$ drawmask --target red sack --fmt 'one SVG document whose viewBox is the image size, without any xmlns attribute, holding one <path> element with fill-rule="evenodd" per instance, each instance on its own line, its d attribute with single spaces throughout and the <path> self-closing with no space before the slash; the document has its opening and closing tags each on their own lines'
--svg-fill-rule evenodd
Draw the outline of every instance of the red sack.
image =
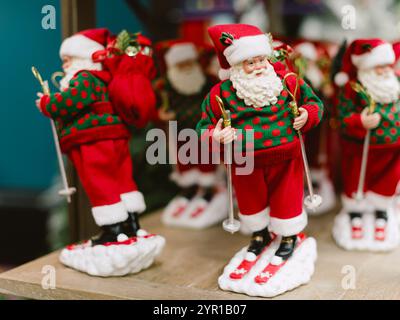
<svg viewBox="0 0 400 320">
<path fill-rule="evenodd" d="M 109 89 L 110 99 L 116 112 L 126 124 L 141 128 L 147 125 L 156 107 L 156 98 L 152 86 L 151 80 L 154 79 L 156 73 L 153 60 L 151 57 L 139 53 L 133 57 L 126 55 L 118 56 L 114 56 L 111 61 L 105 62 L 112 74 L 112 79 L 109 85 Z"/>
</svg>

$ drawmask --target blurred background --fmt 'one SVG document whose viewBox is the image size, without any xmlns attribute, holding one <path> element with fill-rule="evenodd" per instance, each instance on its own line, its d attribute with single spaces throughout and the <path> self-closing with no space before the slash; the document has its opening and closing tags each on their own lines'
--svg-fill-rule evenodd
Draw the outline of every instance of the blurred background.
<svg viewBox="0 0 400 320">
<path fill-rule="evenodd" d="M 116 34 L 124 28 L 132 32 L 140 31 L 154 41 L 180 37 L 197 42 L 208 41 L 206 30 L 209 25 L 240 22 L 252 24 L 283 38 L 302 38 L 327 41 L 339 44 L 342 40 L 363 37 L 381 37 L 387 40 L 398 40 L 400 28 L 400 0 L 394 0 L 263 0 L 102 0 L 16 0 L 0 2 L 0 38 L 3 48 L 0 52 L 2 103 L 0 110 L 0 147 L 2 151 L 0 159 L 0 270 L 23 263 L 60 247 L 71 241 L 76 241 L 92 234 L 95 228 L 85 196 L 82 191 L 78 192 L 70 206 L 56 194 L 60 185 L 56 156 L 49 121 L 38 112 L 34 104 L 36 93 L 40 89 L 30 70 L 34 64 L 46 79 L 53 73 L 61 69 L 58 51 L 63 38 L 82 29 L 97 27 L 106 27 Z M 145 196 L 149 212 L 161 207 L 176 194 L 176 187 L 168 180 L 169 166 L 149 166 L 145 160 L 145 130 L 137 131 L 133 129 L 132 150 L 136 179 Z M 45 15 L 41 9 L 49 5 L 55 9 L 55 29 L 43 29 L 42 20 Z M 74 185 L 79 184 L 76 177 L 70 169 L 70 178 Z"/>
</svg>

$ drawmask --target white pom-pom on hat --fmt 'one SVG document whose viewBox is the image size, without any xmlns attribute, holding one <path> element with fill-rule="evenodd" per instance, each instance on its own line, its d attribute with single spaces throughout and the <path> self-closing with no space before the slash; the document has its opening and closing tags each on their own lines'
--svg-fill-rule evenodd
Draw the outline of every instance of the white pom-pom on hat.
<svg viewBox="0 0 400 320">
<path fill-rule="evenodd" d="M 349 78 L 348 74 L 342 71 L 342 72 L 337 73 L 334 78 L 334 81 L 337 86 L 341 87 L 345 85 L 349 80 Z"/>
<path fill-rule="evenodd" d="M 218 75 L 221 81 L 226 80 L 230 78 L 230 69 L 226 69 L 220 68 L 218 72 Z"/>
</svg>

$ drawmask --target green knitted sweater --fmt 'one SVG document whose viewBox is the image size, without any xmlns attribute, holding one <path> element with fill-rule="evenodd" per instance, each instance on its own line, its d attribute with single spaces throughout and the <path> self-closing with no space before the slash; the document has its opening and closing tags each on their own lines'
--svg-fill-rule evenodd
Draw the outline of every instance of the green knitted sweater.
<svg viewBox="0 0 400 320">
<path fill-rule="evenodd" d="M 254 150 L 255 154 L 262 154 L 269 150 L 269 157 L 273 157 L 273 153 L 285 153 L 280 155 L 281 159 L 286 158 L 285 155 L 289 157 L 299 150 L 297 134 L 293 128 L 293 116 L 289 107 L 289 103 L 292 99 L 289 94 L 288 88 L 285 83 L 276 104 L 259 108 L 248 106 L 237 96 L 230 80 L 226 80 L 219 84 L 221 90 L 213 90 L 206 97 L 202 105 L 202 116 L 197 125 L 197 130 L 199 134 L 204 136 L 208 131 L 210 136 L 220 116 L 216 117 L 214 113 L 215 108 L 212 107 L 213 91 L 218 91 L 220 96 L 224 102 L 225 108 L 231 111 L 232 127 L 242 131 L 238 135 L 238 139 L 241 143 L 241 150 Z M 321 100 L 316 96 L 311 88 L 304 80 L 299 79 L 299 97 L 297 100 L 298 106 L 305 108 L 308 112 L 309 117 L 306 124 L 302 129 L 303 133 L 314 127 L 320 122 L 323 114 L 323 106 Z M 247 142 L 245 133 L 250 130 L 254 130 L 254 143 Z"/>
<path fill-rule="evenodd" d="M 339 99 L 338 108 L 339 121 L 341 126 L 341 133 L 343 138 L 354 142 L 361 143 L 366 134 L 366 131 L 361 122 L 361 113 L 364 108 L 368 106 L 368 100 L 364 93 L 357 93 L 348 86 L 347 84 L 345 87 L 341 89 L 338 99 Z M 388 103 L 389 104 L 376 103 L 376 107 L 375 111 L 381 115 L 381 121 L 377 128 L 371 130 L 371 137 L 370 141 L 371 147 L 380 147 L 400 145 L 400 114 L 399 101 Z"/>
<path fill-rule="evenodd" d="M 129 132 L 122 123 L 121 119 L 114 111 L 108 97 L 107 84 L 107 73 L 103 72 L 85 71 L 79 71 L 71 80 L 68 88 L 61 92 L 43 96 L 41 100 L 41 109 L 44 115 L 54 119 L 60 140 L 61 147 L 65 153 L 72 147 L 83 143 L 87 143 L 102 139 L 106 139 L 125 138 L 129 137 Z"/>
</svg>

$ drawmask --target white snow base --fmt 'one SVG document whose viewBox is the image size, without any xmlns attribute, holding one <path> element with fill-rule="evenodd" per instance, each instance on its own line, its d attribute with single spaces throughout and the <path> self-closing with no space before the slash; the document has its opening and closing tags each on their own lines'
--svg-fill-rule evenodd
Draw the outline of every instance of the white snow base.
<svg viewBox="0 0 400 320">
<path fill-rule="evenodd" d="M 165 244 L 165 239 L 159 235 L 155 235 L 147 238 L 138 236 L 137 241 L 130 244 L 119 244 L 106 246 L 102 245 L 91 246 L 89 242 L 79 245 L 74 246 L 73 249 L 64 248 L 61 252 L 59 258 L 64 265 L 93 276 L 107 277 L 114 276 L 123 276 L 129 274 L 137 273 L 151 265 L 156 257 L 160 254 Z"/>
<path fill-rule="evenodd" d="M 266 251 L 262 255 L 250 271 L 242 279 L 236 280 L 231 279 L 229 275 L 236 269 L 244 258 L 247 251 L 247 246 L 243 248 L 235 255 L 224 269 L 223 273 L 218 280 L 219 287 L 223 290 L 246 294 L 250 296 L 273 297 L 295 288 L 301 285 L 309 282 L 314 272 L 314 267 L 317 257 L 317 248 L 315 238 L 306 238 L 302 244 L 296 249 L 292 256 L 280 270 L 265 284 L 259 284 L 254 281 L 255 277 L 264 269 L 271 260 L 279 246 L 282 237 L 277 237 Z"/>
<path fill-rule="evenodd" d="M 165 225 L 191 229 L 205 229 L 218 223 L 225 219 L 228 215 L 228 195 L 226 190 L 217 192 L 210 202 L 208 202 L 200 196 L 194 197 L 187 205 L 183 213 L 175 217 L 170 213 L 174 210 L 171 208 L 176 208 L 180 205 L 177 197 L 177 200 L 172 200 L 170 205 L 168 205 L 166 210 L 162 213 L 162 221 Z M 197 215 L 196 212 L 200 212 Z"/>
<path fill-rule="evenodd" d="M 176 196 L 178 197 L 173 198 L 165 208 L 163 212 L 161 217 L 161 221 L 166 225 L 174 225 L 174 221 L 178 221 L 183 215 L 184 212 L 189 204 L 189 200 L 187 198 L 180 196 Z M 184 208 L 184 210 L 178 215 L 180 216 L 174 216 L 174 212 L 175 214 L 179 208 Z"/>
<path fill-rule="evenodd" d="M 349 214 L 346 210 L 342 209 L 339 214 L 335 218 L 334 225 L 332 230 L 333 238 L 339 246 L 347 250 L 364 250 L 376 252 L 381 252 L 393 250 L 399 245 L 399 231 L 397 219 L 397 214 L 394 213 L 394 207 L 390 207 L 388 211 L 388 220 L 386 228 L 386 237 L 384 241 L 375 240 L 375 217 L 374 212 L 370 211 L 363 213 L 362 218 L 363 238 L 359 239 L 352 239 L 351 234 L 351 227 Z"/>
</svg>

